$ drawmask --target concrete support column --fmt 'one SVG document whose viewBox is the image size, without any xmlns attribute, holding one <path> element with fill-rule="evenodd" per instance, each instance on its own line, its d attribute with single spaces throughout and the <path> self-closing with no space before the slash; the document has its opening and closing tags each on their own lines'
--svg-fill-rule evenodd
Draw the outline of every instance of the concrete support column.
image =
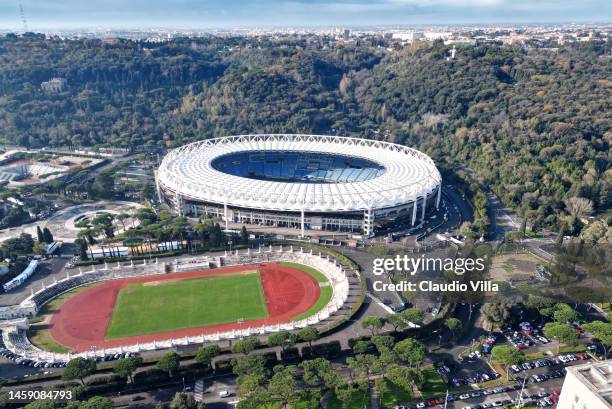
<svg viewBox="0 0 612 409">
<path fill-rule="evenodd" d="M 164 203 L 163 202 L 163 199 L 159 180 L 159 176 L 157 171 L 156 170 L 154 174 L 155 176 L 155 180 L 157 197 L 160 204 Z"/>
<path fill-rule="evenodd" d="M 362 228 L 364 236 L 369 237 L 373 237 L 374 235 L 374 213 L 372 209 L 368 207 L 368 209 L 364 211 L 363 228 Z M 337 227 L 340 228 L 340 225 Z"/>
<path fill-rule="evenodd" d="M 438 210 L 441 199 L 442 184 L 440 184 L 437 194 L 436 203 L 436 210 Z"/>
<path fill-rule="evenodd" d="M 416 198 L 415 199 L 413 205 L 412 220 L 411 225 L 414 226 L 416 222 L 417 212 L 418 197 Z"/>
<path fill-rule="evenodd" d="M 427 202 L 427 195 L 426 193 L 423 197 L 422 212 L 421 217 L 421 221 L 422 223 L 425 219 L 426 208 Z"/>
<path fill-rule="evenodd" d="M 228 231 L 229 229 L 229 221 L 228 212 L 227 201 L 225 201 L 224 204 L 224 214 L 225 226 L 225 230 Z"/>
<path fill-rule="evenodd" d="M 305 237 L 305 215 L 304 208 L 302 208 L 301 211 L 301 236 L 302 238 Z"/>
<path fill-rule="evenodd" d="M 180 194 L 180 190 L 178 187 L 177 190 L 175 192 L 175 198 L 176 212 L 179 216 L 183 216 L 183 207 L 182 198 Z"/>
</svg>

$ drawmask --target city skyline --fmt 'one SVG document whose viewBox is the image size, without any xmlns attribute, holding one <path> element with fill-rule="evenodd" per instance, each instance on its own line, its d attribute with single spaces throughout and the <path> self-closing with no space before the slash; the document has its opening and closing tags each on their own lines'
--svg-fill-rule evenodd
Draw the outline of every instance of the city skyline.
<svg viewBox="0 0 612 409">
<path fill-rule="evenodd" d="M 602 23 L 609 22 L 612 9 L 609 2 L 597 0 L 588 0 L 581 2 L 564 0 L 531 2 L 526 0 L 385 0 L 369 2 L 362 0 L 307 1 L 303 0 L 267 0 L 252 2 L 234 0 L 220 1 L 181 0 L 170 5 L 159 0 L 134 0 L 127 2 L 116 0 L 81 2 L 75 0 L 59 1 L 21 0 L 29 30 L 68 29 L 172 28 L 183 29 L 210 29 L 248 27 L 300 27 L 402 25 L 473 24 Z M 23 29 L 18 0 L 12 0 L 0 4 L 0 30 L 19 30 Z"/>
</svg>

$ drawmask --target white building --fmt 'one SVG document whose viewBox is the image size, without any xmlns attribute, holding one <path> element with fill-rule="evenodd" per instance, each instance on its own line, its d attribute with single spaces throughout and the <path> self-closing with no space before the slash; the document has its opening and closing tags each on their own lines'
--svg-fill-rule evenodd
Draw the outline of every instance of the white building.
<svg viewBox="0 0 612 409">
<path fill-rule="evenodd" d="M 402 41 L 406 41 L 411 42 L 424 39 L 425 37 L 423 32 L 399 32 L 397 33 L 393 33 L 392 36 L 393 39 L 398 39 Z"/>
<path fill-rule="evenodd" d="M 567 374 L 564 381 L 558 404 L 557 409 L 607 409 L 612 408 L 612 359 L 607 361 L 584 364 L 567 368 Z"/>
</svg>

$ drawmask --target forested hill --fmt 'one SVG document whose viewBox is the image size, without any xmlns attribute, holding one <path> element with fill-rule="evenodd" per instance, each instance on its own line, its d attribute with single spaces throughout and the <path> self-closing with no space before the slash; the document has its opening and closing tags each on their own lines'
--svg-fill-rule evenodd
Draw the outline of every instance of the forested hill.
<svg viewBox="0 0 612 409">
<path fill-rule="evenodd" d="M 30 146 L 61 145 L 104 145 L 159 148 L 176 146 L 192 140 L 237 133 L 274 132 L 334 133 L 384 139 L 421 148 L 441 162 L 467 164 L 510 205 L 518 207 L 539 225 L 554 226 L 560 214 L 571 213 L 567 200 L 578 197 L 589 200 L 595 211 L 606 211 L 611 204 L 612 68 L 609 45 L 593 42 L 571 45 L 556 50 L 488 45 L 458 49 L 456 59 L 447 59 L 449 48 L 440 43 L 412 45 L 393 51 L 372 47 L 314 47 L 301 40 L 276 42 L 260 38 L 177 40 L 163 45 L 123 41 L 109 46 L 98 40 L 72 41 L 0 38 L 0 142 Z M 55 77 L 66 78 L 66 86 L 58 92 L 43 91 L 40 83 Z"/>
</svg>

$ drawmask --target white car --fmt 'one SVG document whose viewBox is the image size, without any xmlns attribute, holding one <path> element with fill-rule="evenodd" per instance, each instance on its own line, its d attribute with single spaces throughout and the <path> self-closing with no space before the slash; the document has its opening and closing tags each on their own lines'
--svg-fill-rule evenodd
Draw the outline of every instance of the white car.
<svg viewBox="0 0 612 409">
<path fill-rule="evenodd" d="M 231 396 L 231 393 L 228 391 L 226 390 L 224 390 L 219 392 L 219 397 L 222 398 L 226 398 Z"/>
<path fill-rule="evenodd" d="M 463 400 L 463 399 L 467 399 L 470 398 L 470 395 L 466 393 L 459 396 L 459 398 Z"/>
</svg>

